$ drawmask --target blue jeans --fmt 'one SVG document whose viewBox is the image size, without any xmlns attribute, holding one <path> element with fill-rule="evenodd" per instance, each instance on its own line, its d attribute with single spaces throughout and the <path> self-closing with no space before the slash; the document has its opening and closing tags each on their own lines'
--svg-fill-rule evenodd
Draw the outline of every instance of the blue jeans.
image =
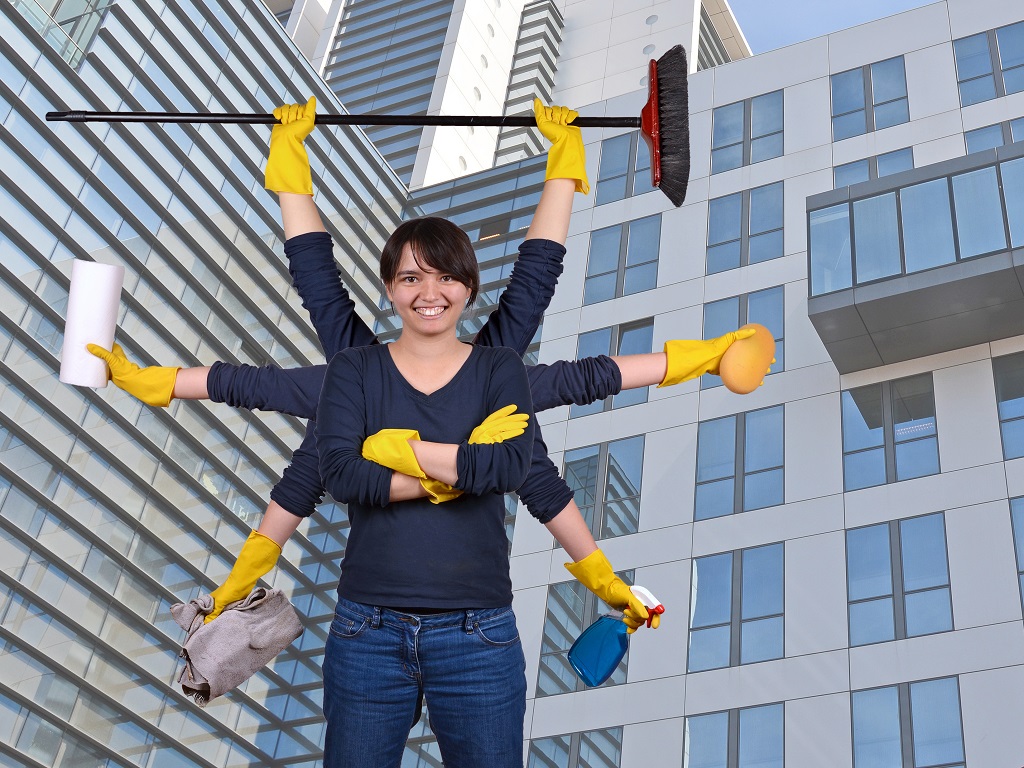
<svg viewBox="0 0 1024 768">
<path fill-rule="evenodd" d="M 431 725 L 447 768 L 522 768 L 526 681 L 524 657 L 512 607 L 414 615 L 339 599 L 327 641 L 324 662 L 324 709 L 327 721 L 324 768 L 399 768 L 405 743 L 419 713 L 421 695 L 426 699 Z"/>
</svg>

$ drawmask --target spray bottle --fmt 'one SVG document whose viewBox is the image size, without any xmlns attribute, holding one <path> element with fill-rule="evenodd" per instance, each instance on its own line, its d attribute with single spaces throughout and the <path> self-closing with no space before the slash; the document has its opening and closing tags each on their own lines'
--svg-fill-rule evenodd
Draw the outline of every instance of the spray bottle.
<svg viewBox="0 0 1024 768">
<path fill-rule="evenodd" d="M 609 678 L 623 658 L 628 646 L 628 627 L 622 620 L 622 611 L 613 611 L 601 616 L 585 630 L 580 635 L 569 650 L 568 658 L 577 675 L 590 687 L 599 686 Z M 648 590 L 639 586 L 631 586 L 631 590 L 648 608 L 647 626 L 650 627 L 654 615 L 664 613 L 665 608 Z"/>
</svg>

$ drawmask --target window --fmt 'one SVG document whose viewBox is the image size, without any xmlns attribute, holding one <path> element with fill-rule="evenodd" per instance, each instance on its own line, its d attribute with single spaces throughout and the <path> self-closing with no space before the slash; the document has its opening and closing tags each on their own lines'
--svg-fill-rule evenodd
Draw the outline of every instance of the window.
<svg viewBox="0 0 1024 768">
<path fill-rule="evenodd" d="M 782 658 L 784 654 L 784 597 L 783 584 L 784 564 L 783 543 L 692 559 L 692 570 L 688 672 L 694 672 Z"/>
<path fill-rule="evenodd" d="M 591 233 L 584 297 L 584 306 L 656 288 L 661 230 L 661 214 L 606 228 L 595 230 Z"/>
<path fill-rule="evenodd" d="M 781 90 L 713 109 L 712 162 L 712 174 L 718 173 L 781 156 L 784 150 L 784 91 Z"/>
<path fill-rule="evenodd" d="M 562 735 L 531 741 L 530 746 L 527 768 L 618 768 L 620 764 L 622 745 L 622 727 Z"/>
<path fill-rule="evenodd" d="M 653 317 L 633 323 L 615 326 L 580 334 L 578 338 L 577 359 L 602 355 L 623 355 L 647 353 L 652 352 L 653 332 Z M 570 410 L 570 418 L 575 418 L 604 411 L 647 402 L 648 394 L 647 387 L 623 391 L 604 400 L 586 405 L 571 405 Z"/>
<path fill-rule="evenodd" d="M 841 393 L 845 490 L 849 491 L 939 473 L 939 461 L 932 377 L 929 373 L 912 377 L 846 390 Z"/>
<path fill-rule="evenodd" d="M 1024 457 L 1024 352 L 992 359 L 993 369 L 1002 440 L 1004 461 Z"/>
<path fill-rule="evenodd" d="M 965 107 L 977 103 L 1024 90 L 1024 21 L 953 41 L 961 105 Z"/>
<path fill-rule="evenodd" d="M 1022 599 L 1022 603 L 1024 603 L 1024 498 L 1019 497 L 1010 500 L 1011 508 L 1012 526 L 1014 535 L 1018 576 Z"/>
<path fill-rule="evenodd" d="M 872 768 L 876 766 L 893 766 L 899 768 L 965 768 L 958 677 L 945 678 L 851 692 L 854 768 Z"/>
<path fill-rule="evenodd" d="M 595 200 L 595 204 L 599 205 L 652 191 L 650 153 L 645 141 L 640 138 L 639 130 L 628 134 L 624 134 L 602 141 L 601 146 L 601 154 Z"/>
<path fill-rule="evenodd" d="M 914 168 L 913 148 L 905 148 L 898 150 L 834 167 L 834 188 L 839 188 L 890 175 Z"/>
<path fill-rule="evenodd" d="M 784 768 L 784 703 L 774 704 L 687 717 L 685 727 L 684 768 L 713 768 L 731 766 L 738 768 Z"/>
<path fill-rule="evenodd" d="M 611 538 L 637 532 L 639 515 L 644 449 L 644 435 L 628 438 L 566 451 L 563 472 L 563 476 L 574 493 L 575 500 L 595 539 Z"/>
<path fill-rule="evenodd" d="M 784 405 L 767 408 L 702 422 L 698 425 L 697 463 L 695 495 L 695 520 L 703 520 L 778 505 L 784 503 Z"/>
<path fill-rule="evenodd" d="M 979 152 L 998 147 L 1018 141 L 1024 141 L 1024 117 L 1004 122 L 965 132 L 965 141 L 968 154 Z"/>
<path fill-rule="evenodd" d="M 568 651 L 581 633 L 602 615 L 612 610 L 576 580 L 550 585 L 548 589 L 547 609 L 543 633 L 536 697 L 540 697 L 584 690 L 588 687 L 577 676 L 568 659 Z M 628 649 L 619 665 L 602 687 L 618 685 L 625 683 L 628 661 Z M 625 582 L 632 584 L 633 570 L 617 573 Z"/>
<path fill-rule="evenodd" d="M 1024 157 L 906 186 L 889 191 L 808 212 L 811 290 L 813 296 L 1005 250 L 1009 241 L 1015 247 L 1024 243 Z"/>
<path fill-rule="evenodd" d="M 944 521 L 944 515 L 939 513 L 853 529 L 846 532 L 850 646 L 856 646 L 948 631 L 953 627 Z"/>
<path fill-rule="evenodd" d="M 712 302 L 704 305 L 703 339 L 711 339 L 737 329 L 748 323 L 758 323 L 765 326 L 772 334 L 776 341 L 775 362 L 771 364 L 771 372 L 776 373 L 785 369 L 784 308 L 784 286 L 777 287 Z M 721 379 L 713 376 L 705 376 L 700 379 L 700 389 L 722 386 Z"/>
<path fill-rule="evenodd" d="M 707 273 L 712 274 L 759 262 L 781 257 L 784 251 L 783 232 L 783 181 L 710 200 L 709 205 L 707 245 Z"/>
<path fill-rule="evenodd" d="M 901 56 L 833 75 L 831 76 L 831 90 L 833 139 L 836 141 L 899 124 L 909 122 L 909 116 L 904 61 Z"/>
</svg>

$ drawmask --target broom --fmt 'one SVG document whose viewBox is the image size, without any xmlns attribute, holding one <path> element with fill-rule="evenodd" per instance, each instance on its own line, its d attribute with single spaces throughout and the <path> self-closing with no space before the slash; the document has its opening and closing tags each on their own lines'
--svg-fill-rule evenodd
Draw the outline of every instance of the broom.
<svg viewBox="0 0 1024 768">
<path fill-rule="evenodd" d="M 639 128 L 650 150 L 652 185 L 658 187 L 677 208 L 684 202 L 690 167 L 688 112 L 688 72 L 685 51 L 681 45 L 676 45 L 659 58 L 649 62 L 648 99 L 639 117 L 577 117 L 573 124 L 578 127 Z M 46 121 L 91 122 L 213 123 L 276 124 L 278 120 L 270 114 L 67 111 L 46 113 Z M 536 124 L 532 116 L 479 117 L 475 116 L 316 115 L 316 123 L 323 125 L 400 125 L 445 126 L 532 127 Z"/>
</svg>

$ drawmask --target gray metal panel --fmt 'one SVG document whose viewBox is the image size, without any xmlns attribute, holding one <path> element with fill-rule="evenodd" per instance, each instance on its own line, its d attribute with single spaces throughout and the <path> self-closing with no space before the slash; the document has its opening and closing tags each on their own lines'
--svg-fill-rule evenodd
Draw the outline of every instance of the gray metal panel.
<svg viewBox="0 0 1024 768">
<path fill-rule="evenodd" d="M 1024 250 L 1018 249 L 894 278 L 834 294 L 809 298 L 808 315 L 840 372 L 846 373 L 974 345 L 1024 333 Z"/>
</svg>

